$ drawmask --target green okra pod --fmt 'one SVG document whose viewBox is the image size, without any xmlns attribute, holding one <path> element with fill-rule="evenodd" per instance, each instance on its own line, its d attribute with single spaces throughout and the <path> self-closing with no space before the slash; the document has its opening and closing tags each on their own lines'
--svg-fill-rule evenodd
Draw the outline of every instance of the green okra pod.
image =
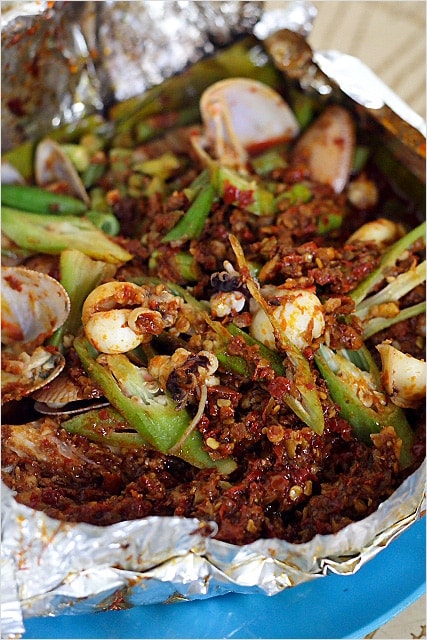
<svg viewBox="0 0 427 640">
<path fill-rule="evenodd" d="M 83 253 L 75 249 L 67 249 L 62 252 L 60 256 L 60 281 L 66 290 L 70 298 L 71 305 L 70 314 L 65 322 L 53 335 L 49 340 L 49 344 L 61 348 L 63 339 L 66 334 L 77 335 L 81 327 L 81 314 L 84 301 L 90 292 L 105 279 L 113 276 L 116 270 L 115 266 L 106 262 L 91 259 Z"/>
<path fill-rule="evenodd" d="M 218 194 L 226 204 L 232 204 L 259 216 L 268 215 L 274 213 L 275 209 L 275 199 L 272 193 L 267 190 L 264 185 L 254 178 L 250 180 L 242 176 L 236 171 L 227 167 L 219 165 L 214 161 L 212 164 L 212 183 L 214 184 Z"/>
<path fill-rule="evenodd" d="M 315 362 L 328 387 L 331 397 L 340 408 L 340 413 L 351 425 L 356 436 L 365 443 L 370 444 L 372 434 L 379 433 L 384 426 L 393 426 L 397 435 L 402 441 L 400 461 L 402 468 L 409 467 L 413 460 L 412 447 L 414 440 L 414 435 L 403 411 L 387 399 L 381 385 L 379 372 L 366 346 L 354 352 L 342 350 L 336 352 L 322 344 L 315 356 Z"/>
<path fill-rule="evenodd" d="M 217 467 L 221 473 L 230 473 L 237 466 L 232 459 L 213 461 L 203 446 L 201 433 L 193 429 L 181 443 L 190 425 L 191 419 L 187 409 L 178 409 L 172 399 L 164 394 L 158 395 L 149 388 L 140 369 L 131 363 L 125 355 L 102 356 L 101 361 L 98 359 L 99 353 L 94 349 L 86 338 L 79 337 L 74 340 L 74 346 L 83 366 L 91 378 L 99 385 L 107 399 L 140 436 L 148 446 L 165 454 L 172 453 L 199 468 Z M 100 362 L 105 359 L 105 366 Z"/>
<path fill-rule="evenodd" d="M 282 327 L 275 317 L 270 307 L 261 294 L 259 289 L 251 274 L 240 243 L 235 236 L 230 235 L 230 241 L 237 260 L 241 276 L 253 298 L 265 312 L 272 326 L 275 338 L 280 347 L 287 355 L 285 368 L 288 379 L 292 382 L 296 393 L 284 393 L 284 400 L 297 416 L 316 433 L 323 434 L 324 426 L 324 419 L 323 410 L 317 390 L 314 375 L 309 363 L 299 348 L 290 341 Z"/>
<path fill-rule="evenodd" d="M 277 375 L 282 376 L 286 376 L 286 369 L 283 363 L 283 357 L 278 353 L 270 349 L 231 322 L 225 326 L 218 322 L 209 319 L 207 322 L 216 332 L 219 338 L 219 343 L 215 348 L 215 354 L 222 367 L 244 377 L 251 378 L 253 372 L 249 369 L 247 361 L 241 356 L 230 354 L 227 349 L 227 345 L 231 337 L 240 337 L 248 346 L 256 346 L 260 355 L 267 360 Z"/>
<path fill-rule="evenodd" d="M 90 441 L 116 447 L 147 447 L 147 443 L 144 439 L 138 432 L 129 430 L 129 425 L 118 411 L 111 406 L 94 409 L 78 414 L 69 419 L 62 422 L 61 425 L 67 432 L 84 436 Z"/>
<path fill-rule="evenodd" d="M 85 217 L 93 223 L 93 224 L 107 235 L 110 236 L 117 236 L 120 231 L 120 224 L 117 218 L 113 213 L 91 210 L 86 212 Z"/>
</svg>

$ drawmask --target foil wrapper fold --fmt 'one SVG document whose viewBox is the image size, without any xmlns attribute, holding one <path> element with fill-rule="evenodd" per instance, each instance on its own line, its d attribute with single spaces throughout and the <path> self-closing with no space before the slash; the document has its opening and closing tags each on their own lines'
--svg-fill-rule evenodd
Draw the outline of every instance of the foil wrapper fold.
<svg viewBox="0 0 427 640">
<path fill-rule="evenodd" d="M 58 126 L 105 107 L 114 100 L 122 100 L 142 93 L 148 88 L 177 73 L 221 46 L 229 44 L 237 37 L 251 32 L 262 14 L 262 2 L 240 2 L 233 0 L 214 2 L 202 1 L 198 2 L 150 0 L 131 2 L 6 2 L 2 3 L 2 147 L 4 151 L 28 139 L 33 139 Z"/>
<path fill-rule="evenodd" d="M 312 3 L 294 2 L 281 14 L 263 14 L 263 2 L 147 2 L 18 3 L 2 3 L 2 60 L 3 87 L 2 108 L 3 150 L 39 136 L 50 128 L 107 105 L 109 101 L 134 96 L 244 33 L 255 32 L 283 72 L 300 83 L 302 90 L 324 96 L 340 90 L 374 117 L 391 136 L 398 154 L 404 151 L 410 169 L 421 176 L 426 171 L 419 145 L 424 140 L 424 123 L 388 90 L 372 80 L 371 72 L 361 65 L 348 78 L 344 59 L 336 52 L 313 53 L 305 41 L 317 12 Z M 216 525 L 191 519 L 150 517 L 105 527 L 60 522 L 18 503 L 7 486 L 2 489 L 2 637 L 12 637 L 24 631 L 27 617 L 73 614 L 104 611 L 113 608 L 118 599 L 129 606 L 206 598 L 233 592 L 273 596 L 287 588 L 331 574 L 352 575 L 424 514 L 425 463 L 373 514 L 333 535 L 317 536 L 309 542 L 297 545 L 274 539 L 262 540 L 240 547 L 215 540 Z M 288 39 L 275 38 L 277 28 L 290 30 Z M 22 83 L 22 68 L 29 70 Z"/>
<path fill-rule="evenodd" d="M 316 536 L 309 542 L 298 545 L 275 539 L 257 541 L 241 547 L 215 540 L 216 524 L 178 517 L 154 517 L 124 522 L 105 527 L 60 522 L 16 502 L 11 491 L 3 487 L 2 618 L 4 637 L 24 631 L 25 617 L 87 613 L 109 610 L 119 598 L 127 607 L 217 596 L 230 592 L 273 596 L 285 589 L 330 574 L 352 575 L 423 515 L 426 468 L 424 464 L 408 478 L 388 500 L 382 503 L 377 511 L 361 521 L 347 526 L 334 535 Z"/>
</svg>

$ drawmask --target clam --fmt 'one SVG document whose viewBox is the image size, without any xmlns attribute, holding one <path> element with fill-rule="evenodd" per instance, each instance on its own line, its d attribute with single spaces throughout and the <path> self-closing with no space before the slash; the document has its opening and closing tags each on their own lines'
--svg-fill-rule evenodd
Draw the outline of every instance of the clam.
<svg viewBox="0 0 427 640">
<path fill-rule="evenodd" d="M 196 150 L 203 157 L 204 147 L 208 147 L 214 158 L 221 164 L 245 172 L 250 154 L 266 148 L 274 144 L 291 140 L 299 134 L 299 126 L 295 116 L 289 106 L 277 92 L 267 85 L 255 80 L 237 77 L 220 81 L 210 86 L 202 95 L 200 102 L 200 110 L 204 126 L 204 134 L 200 137 L 197 133 L 192 140 Z"/>
<path fill-rule="evenodd" d="M 66 371 L 63 371 L 54 379 L 35 392 L 32 396 L 35 401 L 34 409 L 38 412 L 47 415 L 55 415 L 80 413 L 88 410 L 105 406 L 109 404 L 101 394 L 100 390 L 91 384 L 89 379 L 85 378 L 85 384 L 80 385 L 69 377 Z"/>
<path fill-rule="evenodd" d="M 64 151 L 58 143 L 48 137 L 39 142 L 36 149 L 35 156 L 35 179 L 38 185 L 45 188 L 58 183 L 66 187 L 68 195 L 76 197 L 82 200 L 85 204 L 90 205 L 90 199 L 77 171 L 72 163 Z"/>
<path fill-rule="evenodd" d="M 383 368 L 382 377 L 382 381 L 386 390 L 392 402 L 402 408 L 411 408 L 416 409 L 425 401 L 426 395 L 426 376 L 427 366 L 425 361 L 416 358 L 408 354 L 402 352 L 387 342 L 383 342 L 376 347 L 380 354 Z"/>
<path fill-rule="evenodd" d="M 2 267 L 1 307 L 2 313 L 1 324 L 2 348 L 2 402 L 19 399 L 29 395 L 50 381 L 62 371 L 65 365 L 65 357 L 54 348 L 42 345 L 67 319 L 70 309 L 70 301 L 67 293 L 58 281 L 46 274 L 19 267 Z"/>
<path fill-rule="evenodd" d="M 16 347 L 21 351 L 28 347 L 40 345 L 64 323 L 70 313 L 70 299 L 64 287 L 56 280 L 47 274 L 21 267 L 3 267 L 2 272 L 1 309 L 2 313 L 1 324 L 1 332 L 2 344 L 9 348 Z"/>
<path fill-rule="evenodd" d="M 28 396 L 38 389 L 42 387 L 58 376 L 65 366 L 65 359 L 63 355 L 54 349 L 50 349 L 39 345 L 31 354 L 24 351 L 17 355 L 3 351 L 1 361 L 1 384 L 2 404 Z"/>
<path fill-rule="evenodd" d="M 293 156 L 295 162 L 300 162 L 308 166 L 311 178 L 321 183 L 330 185 L 336 193 L 341 193 L 347 184 L 350 176 L 355 146 L 355 126 L 354 121 L 350 113 L 342 107 L 337 105 L 333 105 L 326 108 L 322 113 L 304 133 L 295 145 Z"/>
<path fill-rule="evenodd" d="M 18 170 L 8 161 L 2 160 L 1 163 L 1 184 L 21 184 L 21 185 L 25 184 L 25 180 Z"/>
</svg>

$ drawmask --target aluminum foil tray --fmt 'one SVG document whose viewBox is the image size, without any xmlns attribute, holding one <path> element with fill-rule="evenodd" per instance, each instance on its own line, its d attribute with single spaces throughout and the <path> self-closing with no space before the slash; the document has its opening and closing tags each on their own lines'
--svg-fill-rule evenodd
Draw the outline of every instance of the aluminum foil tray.
<svg viewBox="0 0 427 640">
<path fill-rule="evenodd" d="M 51 128 L 119 100 L 136 95 L 245 33 L 254 33 L 280 70 L 303 91 L 324 100 L 334 94 L 347 101 L 358 115 L 375 119 L 390 150 L 418 179 L 425 181 L 424 122 L 357 60 L 336 52 L 312 52 L 305 41 L 317 12 L 309 2 L 290 3 L 287 11 L 263 13 L 263 2 L 146 2 L 2 3 L 2 66 L 3 82 L 2 115 L 3 151 L 41 135 Z M 425 468 L 424 464 L 372 515 L 330 536 L 317 536 L 308 543 L 297 545 L 278 540 L 262 540 L 240 547 L 214 540 L 215 525 L 190 519 L 150 517 L 105 527 L 60 522 L 17 503 L 7 486 L 2 490 L 2 615 L 3 637 L 13 637 L 24 631 L 26 617 L 85 613 L 111 609 L 119 596 L 127 606 L 206 598 L 230 592 L 275 594 L 301 583 L 334 573 L 351 575 L 424 514 Z"/>
</svg>

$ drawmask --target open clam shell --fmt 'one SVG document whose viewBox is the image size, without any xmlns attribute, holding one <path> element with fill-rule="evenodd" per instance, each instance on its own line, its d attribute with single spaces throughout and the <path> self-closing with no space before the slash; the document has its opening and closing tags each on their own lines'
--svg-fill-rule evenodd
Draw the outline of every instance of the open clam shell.
<svg viewBox="0 0 427 640">
<path fill-rule="evenodd" d="M 228 155 L 237 158 L 242 166 L 246 162 L 246 155 L 269 146 L 295 138 L 299 132 L 299 126 L 295 116 L 289 106 L 277 92 L 265 84 L 252 79 L 236 77 L 218 81 L 205 90 L 200 101 L 200 110 L 204 125 L 207 144 L 214 150 L 215 157 L 223 164 L 229 164 Z"/>
<path fill-rule="evenodd" d="M 39 345 L 66 321 L 70 311 L 70 299 L 64 287 L 56 280 L 47 274 L 20 267 L 3 267 L 2 272 L 1 309 L 2 313 L 1 324 L 1 337 L 3 345 L 25 345 L 34 343 Z"/>
<path fill-rule="evenodd" d="M 109 404 L 101 395 L 100 391 L 88 383 L 84 386 L 78 384 L 68 376 L 66 372 L 62 372 L 61 374 L 33 394 L 33 399 L 36 401 L 34 407 L 37 412 L 47 415 L 55 415 L 76 413 L 80 413 L 88 410 L 105 406 Z"/>
<path fill-rule="evenodd" d="M 349 180 L 355 146 L 355 123 L 350 113 L 338 104 L 327 107 L 323 112 L 304 133 L 295 146 L 294 159 L 308 165 L 312 179 L 331 186 L 336 193 L 341 193 Z"/>
<path fill-rule="evenodd" d="M 65 359 L 63 355 L 57 351 L 39 346 L 30 354 L 23 352 L 17 356 L 5 353 L 2 354 L 1 388 L 2 404 L 28 396 L 58 376 L 65 366 Z"/>
<path fill-rule="evenodd" d="M 90 205 L 90 199 L 77 171 L 68 157 L 59 144 L 50 138 L 44 138 L 37 146 L 35 156 L 35 178 L 38 185 L 42 187 L 47 187 L 51 184 L 60 182 L 67 186 L 68 195 L 76 197 L 82 200 L 85 204 Z"/>
<path fill-rule="evenodd" d="M 2 352 L 2 377 L 1 386 L 3 403 L 18 399 L 29 395 L 56 377 L 65 367 L 65 357 L 54 348 L 42 346 L 45 340 L 67 320 L 70 309 L 70 300 L 66 291 L 58 281 L 46 274 L 21 267 L 3 267 L 2 272 L 1 307 L 2 312 L 1 325 L 1 335 L 4 348 Z"/>
</svg>

